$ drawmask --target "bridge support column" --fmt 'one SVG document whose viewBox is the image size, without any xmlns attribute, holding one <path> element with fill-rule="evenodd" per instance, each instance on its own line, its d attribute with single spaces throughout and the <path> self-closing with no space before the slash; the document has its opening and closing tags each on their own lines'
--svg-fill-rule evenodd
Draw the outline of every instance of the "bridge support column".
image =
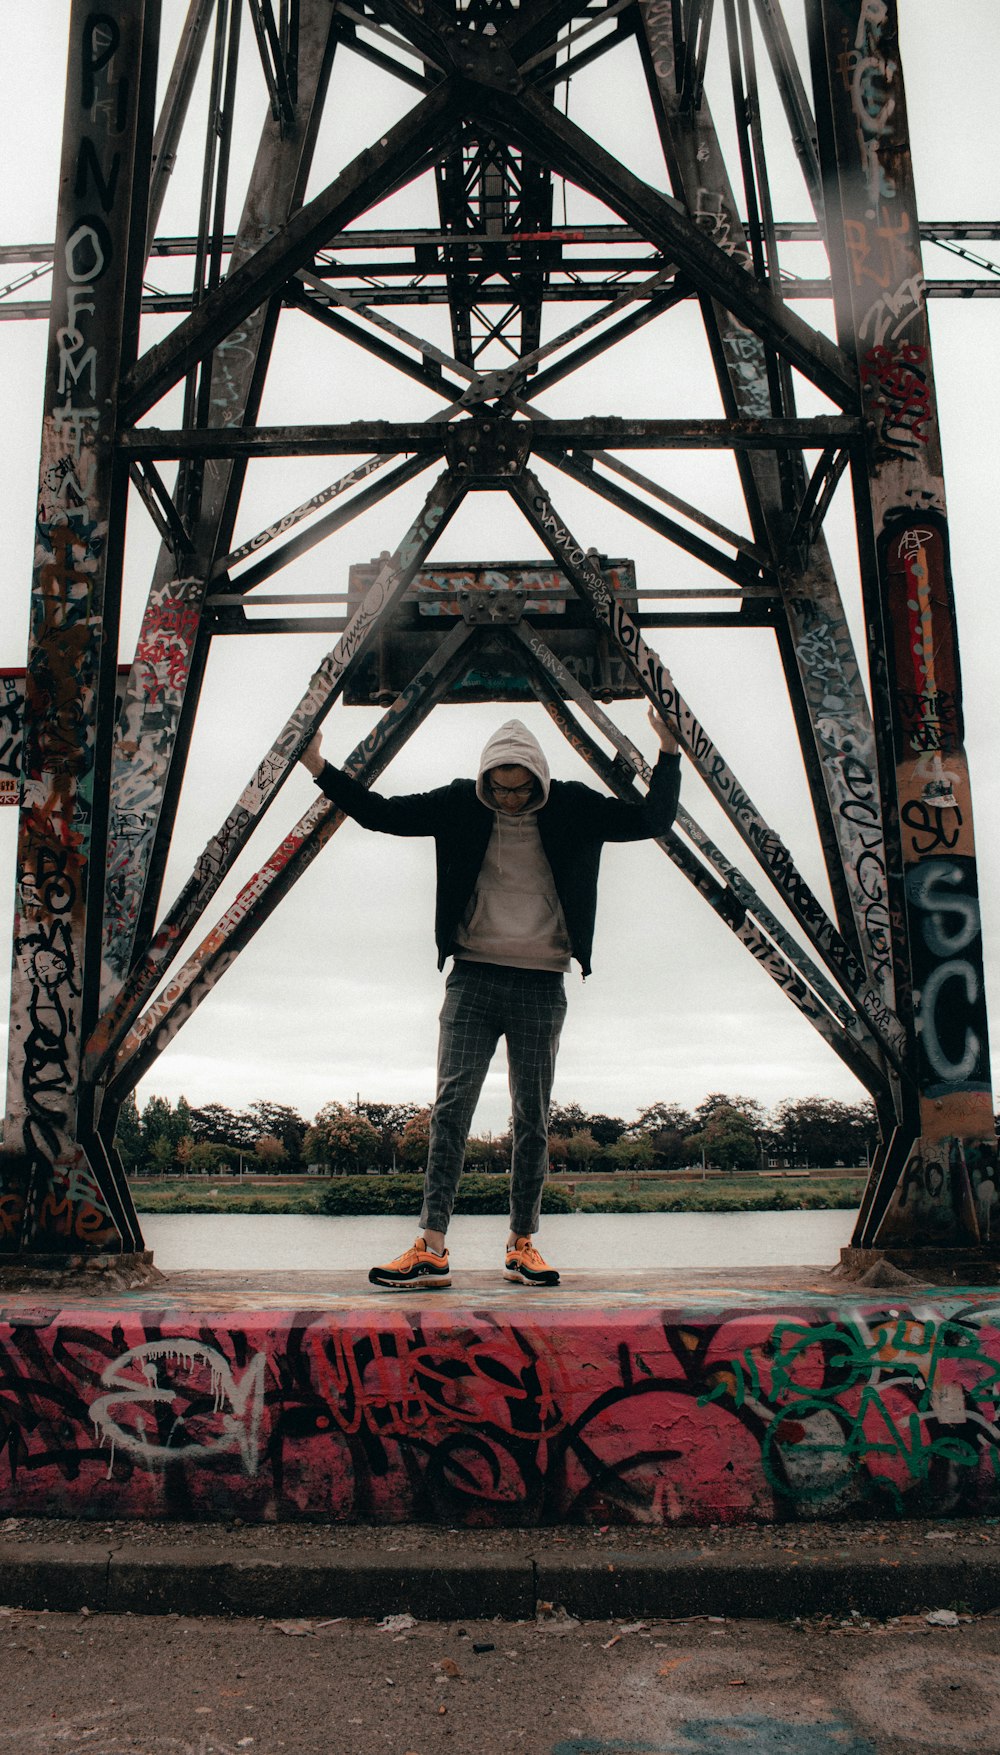
<svg viewBox="0 0 1000 1755">
<path fill-rule="evenodd" d="M 853 457 L 853 477 L 888 851 L 888 881 L 898 1008 L 911 1042 L 900 1097 L 900 1125 L 869 1188 L 853 1241 L 856 1248 L 973 1249 L 988 1242 L 984 1224 L 998 1187 L 974 837 L 938 418 L 894 0 L 809 0 L 811 50 L 838 337 L 842 349 L 855 358 L 866 420 L 866 438 Z"/>
<path fill-rule="evenodd" d="M 100 10 L 74 0 L 69 31 L 69 61 L 46 380 L 25 702 L 7 1102 L 0 1180 L 3 1226 L 0 1258 L 34 1258 L 142 1254 L 142 1238 L 124 1179 L 115 1177 L 96 1133 L 95 1092 L 82 1076 L 83 1047 L 97 1014 L 110 759 L 115 717 L 115 680 L 128 467 L 117 447 L 120 384 L 136 358 L 160 0 L 106 0 Z"/>
</svg>

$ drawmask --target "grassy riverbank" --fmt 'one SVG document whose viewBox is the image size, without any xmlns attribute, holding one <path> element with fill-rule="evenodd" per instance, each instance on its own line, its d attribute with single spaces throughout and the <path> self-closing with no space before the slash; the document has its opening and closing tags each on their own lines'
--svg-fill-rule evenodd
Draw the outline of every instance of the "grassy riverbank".
<svg viewBox="0 0 1000 1755">
<path fill-rule="evenodd" d="M 705 1181 L 642 1175 L 555 1177 L 546 1184 L 543 1212 L 734 1212 L 780 1210 L 855 1209 L 860 1202 L 865 1175 L 815 1171 L 804 1177 L 745 1175 L 719 1176 Z M 169 1177 L 137 1180 L 131 1187 L 138 1211 L 145 1213 L 172 1213 L 412 1215 L 420 1205 L 421 1177 L 399 1174 L 385 1177 L 281 1177 L 230 1179 Z M 456 1212 L 503 1213 L 507 1210 L 507 1178 L 469 1174 L 462 1180 Z"/>
</svg>

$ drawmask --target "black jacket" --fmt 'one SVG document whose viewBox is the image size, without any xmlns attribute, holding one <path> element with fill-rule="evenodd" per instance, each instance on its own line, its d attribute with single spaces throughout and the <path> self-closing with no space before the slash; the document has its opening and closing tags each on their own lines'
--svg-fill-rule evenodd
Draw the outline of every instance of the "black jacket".
<svg viewBox="0 0 1000 1755">
<path fill-rule="evenodd" d="M 660 837 L 670 829 L 676 811 L 680 782 L 680 757 L 660 754 L 646 798 L 634 804 L 610 798 L 581 783 L 552 781 L 547 801 L 537 813 L 540 840 L 552 871 L 574 955 L 586 977 L 589 973 L 596 909 L 599 864 L 603 844 Z M 473 894 L 491 834 L 494 813 L 479 801 L 474 780 L 459 779 L 430 792 L 386 797 L 372 791 L 328 763 L 316 779 L 321 791 L 343 811 L 369 829 L 402 836 L 434 836 L 437 863 L 436 938 L 441 968 L 453 947 L 454 934 Z"/>
</svg>

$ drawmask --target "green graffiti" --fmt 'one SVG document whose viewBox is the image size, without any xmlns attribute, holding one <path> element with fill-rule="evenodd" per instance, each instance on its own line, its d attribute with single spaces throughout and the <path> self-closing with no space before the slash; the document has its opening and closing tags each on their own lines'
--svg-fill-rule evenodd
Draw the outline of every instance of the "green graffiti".
<svg viewBox="0 0 1000 1755">
<path fill-rule="evenodd" d="M 1000 1362 L 985 1350 L 979 1325 L 992 1319 L 993 1311 L 966 1312 L 961 1320 L 892 1312 L 869 1324 L 849 1318 L 812 1325 L 796 1319 L 776 1323 L 766 1340 L 711 1368 L 698 1407 L 721 1403 L 736 1413 L 748 1408 L 768 1422 L 761 1453 L 765 1476 L 776 1494 L 802 1503 L 840 1496 L 863 1466 L 884 1459 L 903 1467 L 911 1485 L 927 1480 L 935 1463 L 957 1471 L 975 1471 L 983 1462 L 994 1477 L 1000 1476 L 1000 1431 L 994 1423 L 1000 1392 Z M 870 1478 L 902 1507 L 900 1487 L 877 1467 Z M 940 1400 L 949 1396 L 949 1415 L 941 1414 Z M 967 1434 L 970 1420 L 977 1428 L 974 1439 Z"/>
</svg>

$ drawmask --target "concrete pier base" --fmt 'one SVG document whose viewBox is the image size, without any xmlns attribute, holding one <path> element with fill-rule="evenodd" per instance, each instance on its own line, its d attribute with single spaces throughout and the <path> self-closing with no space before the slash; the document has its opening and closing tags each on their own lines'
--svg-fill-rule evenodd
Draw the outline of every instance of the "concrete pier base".
<svg viewBox="0 0 1000 1755">
<path fill-rule="evenodd" d="M 861 1283 L 878 1284 L 877 1275 L 883 1274 L 882 1284 L 889 1285 L 891 1273 L 904 1274 L 919 1283 L 929 1280 L 936 1286 L 960 1284 L 986 1287 L 1000 1285 L 1000 1256 L 994 1246 L 934 1250 L 902 1247 L 864 1248 L 845 1246 L 840 1250 L 840 1266 L 844 1275 Z"/>
<path fill-rule="evenodd" d="M 102 1296 L 114 1291 L 129 1291 L 162 1283 L 164 1277 L 155 1266 L 151 1249 L 137 1252 L 106 1254 L 67 1253 L 57 1254 L 31 1253 L 0 1259 L 0 1297 L 9 1292 L 21 1291 L 36 1292 L 40 1289 L 73 1293 L 85 1287 Z"/>
<path fill-rule="evenodd" d="M 825 1269 L 567 1278 L 555 1292 L 509 1286 L 492 1274 L 468 1272 L 449 1291 L 380 1295 L 353 1275 L 183 1273 L 130 1292 L 40 1290 L 0 1293 L 0 1512 L 70 1517 L 429 1522 L 459 1527 L 573 1524 L 732 1524 L 787 1520 L 965 1516 L 1000 1512 L 1000 1289 L 980 1286 L 852 1286 Z"/>
</svg>

